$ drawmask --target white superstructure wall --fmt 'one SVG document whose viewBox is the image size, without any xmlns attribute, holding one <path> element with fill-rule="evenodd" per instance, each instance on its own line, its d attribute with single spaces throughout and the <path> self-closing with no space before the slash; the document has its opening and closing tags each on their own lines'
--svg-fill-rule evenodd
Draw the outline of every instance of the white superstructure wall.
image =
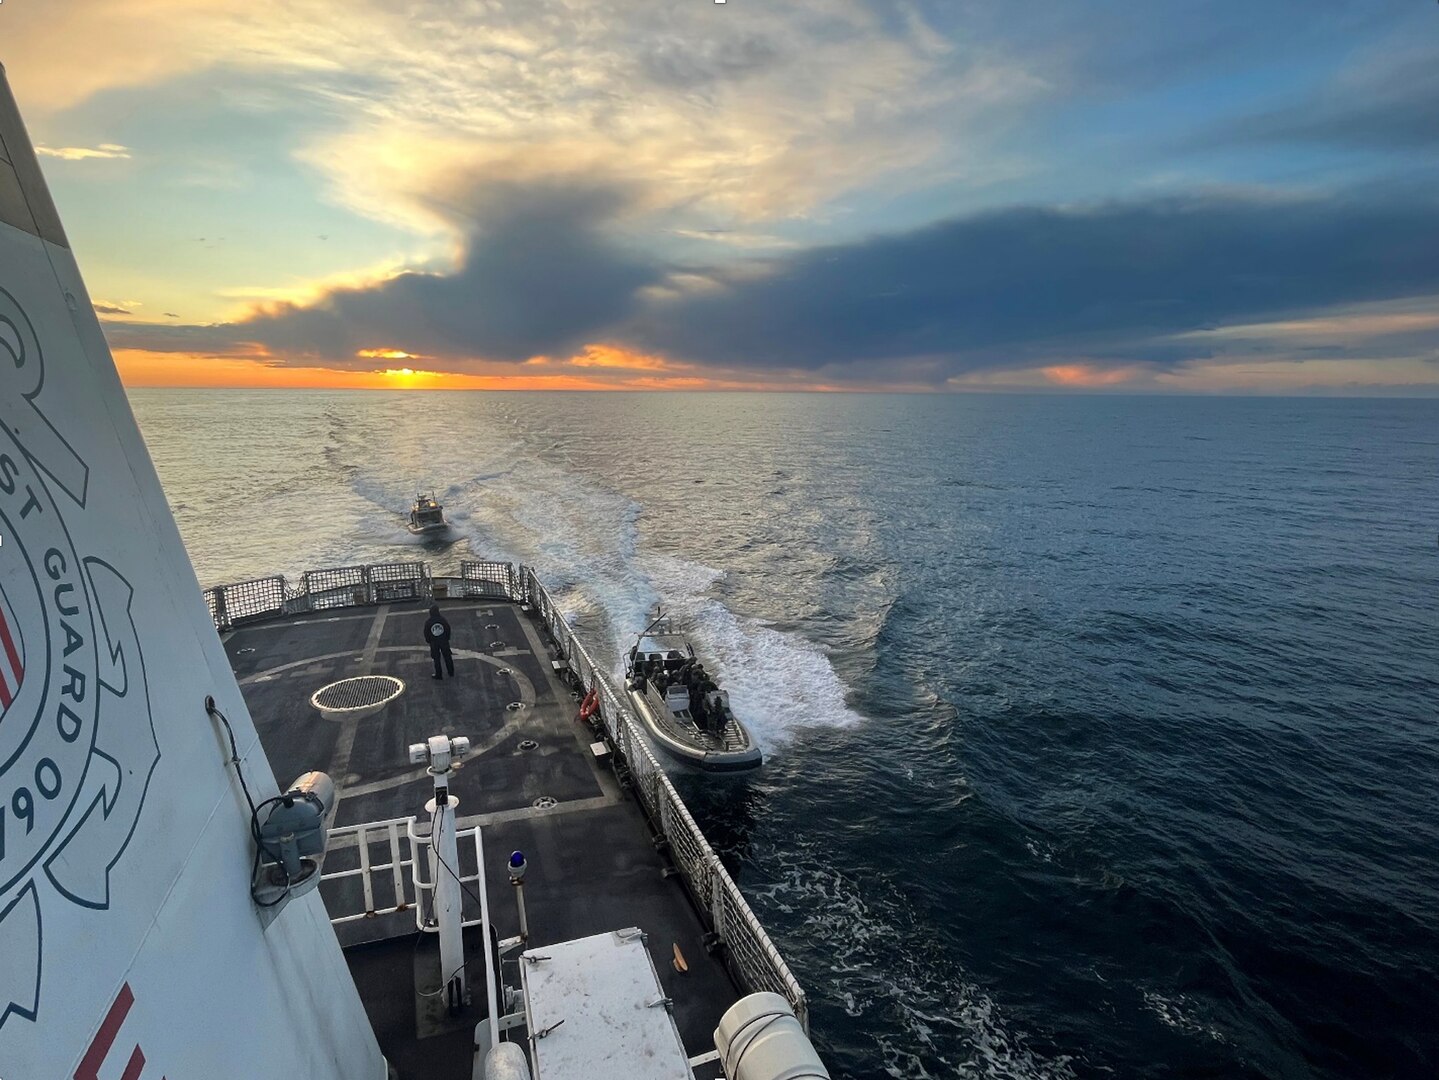
<svg viewBox="0 0 1439 1080">
<path fill-rule="evenodd" d="M 212 694 L 234 727 L 247 779 L 257 801 L 277 788 L 209 614 L 7 84 L 0 70 L 0 909 L 0 1077 L 4 1080 L 194 1077 L 219 1080 L 291 1075 L 323 1080 L 384 1080 L 384 1062 L 317 891 L 291 901 L 267 928 L 250 898 L 249 810 L 236 780 L 223 730 L 205 713 L 204 698 Z"/>
</svg>

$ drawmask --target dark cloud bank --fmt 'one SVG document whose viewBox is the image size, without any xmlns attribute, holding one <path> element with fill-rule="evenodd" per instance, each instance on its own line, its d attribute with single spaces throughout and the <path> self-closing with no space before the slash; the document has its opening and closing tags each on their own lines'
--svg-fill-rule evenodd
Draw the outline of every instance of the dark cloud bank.
<svg viewBox="0 0 1439 1080">
<path fill-rule="evenodd" d="M 1199 140 L 1203 144 L 1247 143 L 1260 146 L 1278 143 L 1311 144 L 1348 149 L 1432 154 L 1439 149 L 1439 48 L 1426 53 L 1375 66 L 1361 76 L 1337 84 L 1303 102 L 1246 117 Z"/>
<path fill-rule="evenodd" d="M 549 189 L 489 202 L 489 223 L 475 231 L 460 269 L 450 275 L 406 274 L 372 288 L 339 290 L 314 307 L 284 306 L 244 322 L 208 327 L 110 326 L 115 346 L 227 354 L 253 343 L 300 363 L 321 360 L 365 366 L 355 351 L 384 345 L 453 360 L 469 357 L 518 361 L 538 354 L 561 355 L 590 341 L 614 341 L 688 360 L 734 367 L 812 370 L 846 365 L 854 377 L 884 380 L 889 362 L 923 360 L 932 377 L 1080 358 L 1169 363 L 1196 358 L 1196 352 L 1162 340 L 1177 333 L 1335 305 L 1439 293 L 1439 201 L 1411 194 L 1390 199 L 1380 194 L 1294 200 L 1205 197 L 1114 203 L 1079 209 L 1017 208 L 936 224 L 913 232 L 817 249 L 756 265 L 708 271 L 716 286 L 660 300 L 642 291 L 678 269 L 624 248 L 608 237 L 620 200 L 608 194 Z"/>
</svg>

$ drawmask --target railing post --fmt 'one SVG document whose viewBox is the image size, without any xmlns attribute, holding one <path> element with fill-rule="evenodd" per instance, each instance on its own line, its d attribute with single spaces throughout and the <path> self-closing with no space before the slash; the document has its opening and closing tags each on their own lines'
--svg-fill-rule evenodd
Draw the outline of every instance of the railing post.
<svg viewBox="0 0 1439 1080">
<path fill-rule="evenodd" d="M 402 871 L 402 855 L 397 826 L 393 821 L 388 824 L 388 837 L 390 850 L 392 877 L 392 883 L 395 895 L 396 909 L 403 910 L 408 903 L 404 887 L 404 879 Z M 415 906 L 419 907 L 419 899 L 417 894 Z"/>
<path fill-rule="evenodd" d="M 670 837 L 672 830 L 672 817 L 666 792 L 663 786 L 658 786 L 657 795 L 661 831 L 667 841 Z"/>
<path fill-rule="evenodd" d="M 711 881 L 710 898 L 713 931 L 717 939 L 722 942 L 726 940 L 726 931 L 724 923 L 723 880 L 719 858 L 716 854 L 711 859 L 709 868 Z"/>
<path fill-rule="evenodd" d="M 373 886 L 371 878 L 371 861 L 369 851 L 368 830 L 361 824 L 356 833 L 358 850 L 360 861 L 361 877 L 365 906 L 366 915 L 374 915 L 376 907 L 373 892 Z"/>
</svg>

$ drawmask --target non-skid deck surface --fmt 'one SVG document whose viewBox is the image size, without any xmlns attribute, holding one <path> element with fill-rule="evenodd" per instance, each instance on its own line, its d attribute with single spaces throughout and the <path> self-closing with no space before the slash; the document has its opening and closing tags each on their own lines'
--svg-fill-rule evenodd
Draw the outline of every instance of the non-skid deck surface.
<svg viewBox="0 0 1439 1080">
<path fill-rule="evenodd" d="M 407 746 L 439 733 L 469 736 L 473 752 L 451 781 L 461 826 L 482 825 L 491 916 L 502 938 L 519 932 L 516 904 L 504 865 L 511 850 L 524 850 L 529 864 L 525 893 L 532 947 L 633 926 L 643 929 L 689 1053 L 711 1050 L 713 1028 L 737 994 L 722 966 L 703 950 L 703 928 L 676 877 L 666 875 L 667 862 L 651 842 L 652 830 L 609 766 L 595 760 L 573 693 L 552 668 L 553 653 L 540 626 L 516 604 L 458 601 L 441 605 L 452 627 L 456 678 L 436 681 L 421 629 L 427 605 L 415 603 L 342 610 L 243 626 L 226 638 L 228 652 L 273 770 L 282 786 L 311 768 L 328 772 L 342 791 L 336 826 L 416 815 L 427 830 L 432 779 L 408 761 Z M 429 938 L 417 944 L 413 911 L 347 923 L 336 928 L 382 1047 L 401 1077 L 470 1077 L 469 1036 L 451 1023 L 449 1033 L 430 1035 L 414 1004 L 415 970 L 423 981 L 436 963 Z M 309 703 L 313 692 L 338 679 L 369 674 L 394 676 L 405 683 L 404 693 L 369 718 L 342 721 L 324 719 Z M 357 877 L 321 888 L 332 916 L 364 910 Z M 469 973 L 477 1002 L 483 1002 L 483 963 L 476 927 L 466 945 L 476 956 Z M 326 861 L 326 873 L 359 865 L 354 843 L 334 847 Z M 395 904 L 387 872 L 376 881 L 375 907 Z M 474 872 L 473 847 L 461 846 L 461 874 Z M 690 965 L 683 977 L 671 965 L 675 943 Z M 371 844 L 371 863 L 383 862 L 386 844 Z M 465 916 L 478 917 L 478 905 L 467 896 Z M 470 1031 L 482 1015 L 477 1008 L 463 1026 Z M 519 986 L 513 966 L 507 963 L 506 982 Z"/>
</svg>

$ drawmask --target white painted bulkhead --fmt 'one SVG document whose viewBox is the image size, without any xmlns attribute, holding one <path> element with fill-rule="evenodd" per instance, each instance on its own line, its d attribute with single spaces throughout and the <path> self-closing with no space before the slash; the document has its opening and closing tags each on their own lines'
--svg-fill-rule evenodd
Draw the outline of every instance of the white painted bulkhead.
<svg viewBox="0 0 1439 1080">
<path fill-rule="evenodd" d="M 0 640 L 7 677 L 0 705 L 0 1079 L 37 1080 L 133 1076 L 249 1080 L 270 1076 L 381 1080 L 386 1068 L 317 891 L 294 899 L 266 929 L 250 897 L 249 810 L 235 778 L 224 733 L 206 713 L 203 699 L 211 694 L 234 726 L 248 782 L 257 802 L 277 789 L 138 429 L 6 83 L 0 70 L 0 525 Z"/>
</svg>

